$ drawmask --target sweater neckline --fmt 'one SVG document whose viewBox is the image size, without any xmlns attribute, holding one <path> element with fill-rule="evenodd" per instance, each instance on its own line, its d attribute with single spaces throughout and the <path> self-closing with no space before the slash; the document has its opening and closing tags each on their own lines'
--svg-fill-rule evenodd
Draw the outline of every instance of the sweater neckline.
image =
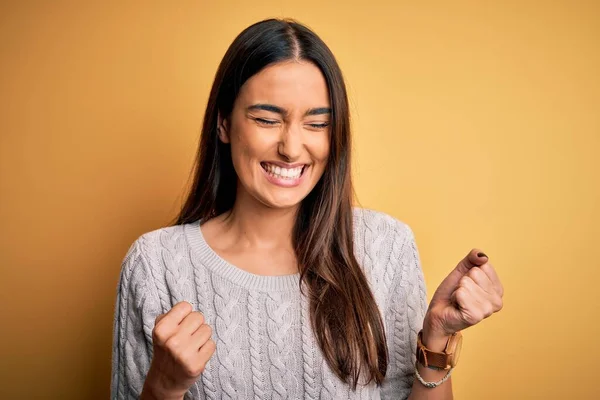
<svg viewBox="0 0 600 400">
<path fill-rule="evenodd" d="M 209 245 L 206 241 L 201 229 L 201 220 L 198 221 L 184 225 L 184 231 L 192 250 L 197 253 L 204 265 L 213 272 L 238 285 L 251 290 L 262 291 L 266 292 L 271 291 L 291 291 L 299 288 L 300 273 L 277 276 L 257 275 L 244 270 L 230 263 L 217 254 Z"/>
</svg>

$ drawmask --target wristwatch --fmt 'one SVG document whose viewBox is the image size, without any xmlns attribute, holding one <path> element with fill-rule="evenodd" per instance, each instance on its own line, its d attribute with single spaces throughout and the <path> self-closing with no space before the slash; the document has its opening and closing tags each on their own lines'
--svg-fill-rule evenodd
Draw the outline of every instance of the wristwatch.
<svg viewBox="0 0 600 400">
<path fill-rule="evenodd" d="M 425 347 L 422 342 L 422 330 L 418 333 L 418 337 L 416 353 L 417 360 L 424 366 L 434 369 L 443 370 L 447 370 L 456 366 L 459 358 L 462 345 L 462 334 L 457 332 L 450 336 L 443 352 L 435 352 Z"/>
</svg>

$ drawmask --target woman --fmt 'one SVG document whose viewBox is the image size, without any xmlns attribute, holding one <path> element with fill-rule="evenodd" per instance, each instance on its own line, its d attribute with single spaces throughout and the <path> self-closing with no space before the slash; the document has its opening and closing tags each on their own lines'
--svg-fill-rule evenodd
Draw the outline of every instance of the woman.
<svg viewBox="0 0 600 400">
<path fill-rule="evenodd" d="M 131 247 L 122 265 L 114 328 L 112 398 L 181 399 L 302 399 L 452 399 L 450 373 L 458 358 L 459 332 L 502 308 L 502 285 L 485 255 L 473 249 L 441 284 L 427 308 L 424 282 L 413 234 L 408 226 L 382 213 L 352 208 L 349 111 L 342 74 L 329 48 L 309 29 L 293 21 L 269 19 L 250 26 L 235 39 L 219 65 L 206 110 L 193 185 L 175 225 L 142 235 Z"/>
</svg>

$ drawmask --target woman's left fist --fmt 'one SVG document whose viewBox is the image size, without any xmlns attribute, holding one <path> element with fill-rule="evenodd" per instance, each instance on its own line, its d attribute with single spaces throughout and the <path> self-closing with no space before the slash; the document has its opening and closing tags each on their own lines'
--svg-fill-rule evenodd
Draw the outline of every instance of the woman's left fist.
<svg viewBox="0 0 600 400">
<path fill-rule="evenodd" d="M 425 317 L 424 329 L 429 335 L 440 336 L 447 336 L 476 324 L 502 309 L 504 289 L 493 266 L 489 262 L 488 257 L 481 251 L 473 249 L 442 282 L 434 294 Z"/>
</svg>

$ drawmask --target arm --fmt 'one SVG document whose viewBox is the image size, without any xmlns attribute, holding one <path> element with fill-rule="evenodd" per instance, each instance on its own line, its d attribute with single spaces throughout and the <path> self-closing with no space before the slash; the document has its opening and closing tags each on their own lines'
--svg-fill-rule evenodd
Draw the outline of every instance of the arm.
<svg viewBox="0 0 600 400">
<path fill-rule="evenodd" d="M 117 291 L 113 329 L 112 365 L 111 384 L 111 399 L 138 399 L 141 393 L 146 375 L 149 369 L 152 356 L 151 351 L 151 345 L 146 335 L 143 318 L 143 310 L 157 305 L 159 303 L 153 301 L 151 293 L 147 288 L 147 284 L 150 280 L 149 272 L 139 248 L 137 240 L 130 248 L 123 262 Z"/>
<path fill-rule="evenodd" d="M 382 389 L 382 398 L 420 400 L 453 400 L 451 378 L 435 388 L 427 388 L 415 379 L 416 343 L 416 336 L 419 330 L 423 328 L 423 342 L 429 349 L 439 352 L 443 351 L 449 336 L 476 324 L 502 309 L 504 289 L 494 268 L 489 262 L 487 255 L 474 248 L 458 264 L 437 288 L 428 307 L 426 302 L 425 285 L 419 256 L 412 231 L 404 225 L 404 241 L 392 266 L 395 272 L 386 307 L 386 327 L 389 338 L 390 368 Z M 446 375 L 447 371 L 437 371 L 417 365 L 419 373 L 426 382 L 439 381 Z M 413 387 L 409 392 L 406 383 Z"/>
<path fill-rule="evenodd" d="M 408 400 L 453 400 L 451 380 L 451 376 L 446 382 L 435 388 L 427 388 L 415 378 Z M 432 333 L 431 336 L 424 327 L 423 336 L 423 344 L 429 349 L 440 352 L 443 351 L 448 340 L 448 336 L 435 336 Z M 422 378 L 428 382 L 436 382 L 440 380 L 446 375 L 447 371 L 438 371 L 425 367 L 418 363 L 418 371 Z"/>
<path fill-rule="evenodd" d="M 111 394 L 111 399 L 182 400 L 192 385 L 197 381 L 215 350 L 215 342 L 210 339 L 212 332 L 211 327 L 205 324 L 203 316 L 200 312 L 194 312 L 190 303 L 180 302 L 164 314 L 160 314 L 162 308 L 152 278 L 149 266 L 140 250 L 140 239 L 130 248 L 123 263 L 118 290 L 114 325 Z"/>
<path fill-rule="evenodd" d="M 390 362 L 386 379 L 382 388 L 382 399 L 439 400 L 452 400 L 451 378 L 437 388 L 431 389 L 425 387 L 415 378 L 415 373 L 417 334 L 421 330 L 427 310 L 427 293 L 418 250 L 412 230 L 407 225 L 401 225 L 398 229 L 402 234 L 398 235 L 398 240 L 394 244 L 394 248 L 398 255 L 393 265 L 389 266 L 395 270 L 388 298 L 386 314 L 386 326 L 389 346 Z M 419 373 L 426 381 L 437 381 L 445 375 L 446 371 L 436 371 L 419 365 Z M 433 350 L 438 346 L 445 346 L 445 338 L 435 336 L 425 329 L 423 340 L 427 346 Z"/>
<path fill-rule="evenodd" d="M 482 320 L 501 310 L 503 303 L 502 299 L 504 291 L 503 287 L 497 275 L 486 254 L 476 249 L 472 249 L 468 254 L 441 283 L 432 297 L 423 325 L 423 341 L 425 346 L 436 352 L 441 352 L 444 348 L 449 336 L 476 324 Z M 417 382 L 413 386 L 413 391 L 410 396 L 410 400 L 429 399 L 453 399 L 451 387 L 445 385 L 449 381 L 433 389 L 426 388 Z M 432 371 L 419 365 L 419 372 L 425 381 L 436 381 L 442 378 L 443 372 Z"/>
</svg>

